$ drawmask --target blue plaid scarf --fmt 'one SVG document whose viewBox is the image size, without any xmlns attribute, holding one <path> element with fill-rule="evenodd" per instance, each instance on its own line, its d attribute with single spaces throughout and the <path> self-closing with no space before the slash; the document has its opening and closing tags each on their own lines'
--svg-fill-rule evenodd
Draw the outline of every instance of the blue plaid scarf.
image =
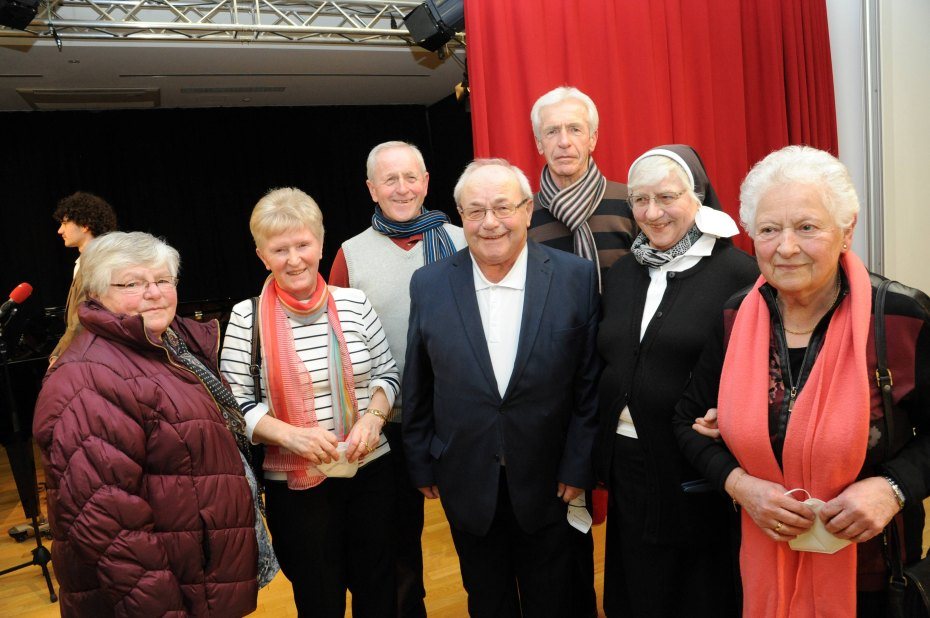
<svg viewBox="0 0 930 618">
<path fill-rule="evenodd" d="M 424 238 L 422 244 L 425 264 L 429 264 L 454 254 L 456 250 L 454 243 L 442 225 L 450 222 L 448 216 L 441 211 L 421 209 L 421 213 L 414 219 L 404 222 L 393 221 L 384 215 L 379 205 L 375 205 L 375 214 L 372 217 L 372 226 L 374 230 L 391 238 L 403 238 L 422 233 Z"/>
</svg>

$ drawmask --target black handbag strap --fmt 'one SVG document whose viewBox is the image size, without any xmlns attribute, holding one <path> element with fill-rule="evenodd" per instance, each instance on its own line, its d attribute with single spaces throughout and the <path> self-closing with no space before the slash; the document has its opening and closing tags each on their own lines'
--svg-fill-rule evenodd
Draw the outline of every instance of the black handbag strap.
<svg viewBox="0 0 930 618">
<path fill-rule="evenodd" d="M 253 396 L 256 403 L 262 402 L 261 381 L 260 373 L 262 359 L 261 354 L 260 335 L 258 325 L 258 321 L 259 297 L 251 297 L 252 309 L 251 349 L 249 373 L 253 380 Z"/>
<path fill-rule="evenodd" d="M 893 385 L 893 377 L 887 365 L 887 346 L 885 322 L 885 299 L 888 287 L 892 284 L 891 280 L 886 279 L 882 281 L 876 291 L 874 309 L 874 322 L 877 365 L 875 372 L 876 383 L 882 398 L 883 406 L 886 441 L 885 448 L 885 460 L 890 459 L 894 430 L 892 389 Z"/>
<path fill-rule="evenodd" d="M 885 301 L 887 290 L 893 281 L 887 279 L 882 281 L 876 291 L 874 307 L 874 323 L 876 356 L 877 366 L 875 372 L 876 383 L 882 398 L 885 433 L 885 460 L 890 459 L 894 432 L 892 388 L 893 384 L 892 374 L 887 365 L 887 346 L 885 322 Z M 908 583 L 904 575 L 904 565 L 901 554 L 900 539 L 895 519 L 893 517 L 885 529 L 883 539 L 890 570 L 889 593 L 892 601 L 889 605 L 893 611 L 900 611 L 903 605 L 903 596 Z"/>
</svg>

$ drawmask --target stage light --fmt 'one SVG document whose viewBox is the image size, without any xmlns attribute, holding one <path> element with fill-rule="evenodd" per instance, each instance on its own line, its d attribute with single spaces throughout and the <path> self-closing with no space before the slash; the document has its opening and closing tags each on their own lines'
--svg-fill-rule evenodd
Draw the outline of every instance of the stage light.
<svg viewBox="0 0 930 618">
<path fill-rule="evenodd" d="M 405 24 L 416 44 L 430 51 L 437 51 L 450 40 L 454 37 L 456 32 L 464 29 L 464 0 L 428 0 L 403 17 Z"/>
<path fill-rule="evenodd" d="M 0 25 L 20 30 L 25 30 L 37 13 L 38 5 L 39 0 L 0 0 Z"/>
</svg>

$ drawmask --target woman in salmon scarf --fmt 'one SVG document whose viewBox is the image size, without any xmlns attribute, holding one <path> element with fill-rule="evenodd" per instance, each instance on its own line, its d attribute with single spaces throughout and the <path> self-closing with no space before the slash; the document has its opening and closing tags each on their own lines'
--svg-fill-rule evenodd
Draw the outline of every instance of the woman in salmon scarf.
<svg viewBox="0 0 930 618">
<path fill-rule="evenodd" d="M 270 272 L 259 297 L 256 317 L 249 299 L 233 307 L 221 357 L 221 368 L 244 412 L 247 436 L 267 445 L 264 463 L 268 527 L 282 570 L 292 583 L 299 616 L 342 617 L 345 612 L 346 589 L 352 592 L 352 616 L 375 618 L 392 615 L 395 608 L 394 564 L 390 533 L 382 524 L 393 510 L 394 492 L 389 446 L 381 431 L 398 389 L 398 373 L 379 319 L 363 291 L 328 286 L 318 271 L 323 239 L 322 214 L 314 200 L 297 188 L 271 190 L 254 208 L 249 222 L 259 259 Z M 252 330 L 259 328 L 261 346 L 260 393 L 256 397 L 251 365 Z"/>
<path fill-rule="evenodd" d="M 876 362 L 872 296 L 882 277 L 871 275 L 850 248 L 859 206 L 847 169 L 830 154 L 807 147 L 790 146 L 767 156 L 752 169 L 741 187 L 740 218 L 752 239 L 762 276 L 753 286 L 732 298 L 725 308 L 717 339 L 704 350 L 690 386 L 677 408 L 676 431 L 686 457 L 742 508 L 741 574 L 744 590 L 743 615 L 754 617 L 886 616 L 886 569 L 882 552 L 882 530 L 898 512 L 908 560 L 919 558 L 924 514 L 922 502 L 930 490 L 930 298 L 917 290 L 893 283 L 886 299 L 888 362 L 894 378 L 894 418 L 886 425 L 880 393 L 874 380 Z M 709 420 L 716 412 L 722 443 Z M 894 435 L 887 435 L 886 426 L 895 427 Z"/>
</svg>

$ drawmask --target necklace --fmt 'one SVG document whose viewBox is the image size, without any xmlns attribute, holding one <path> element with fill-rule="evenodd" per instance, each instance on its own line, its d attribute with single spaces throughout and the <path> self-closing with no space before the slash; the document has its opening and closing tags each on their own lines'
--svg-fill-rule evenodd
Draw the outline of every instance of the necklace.
<svg viewBox="0 0 930 618">
<path fill-rule="evenodd" d="M 795 335 L 806 335 L 811 334 L 815 329 L 817 324 L 821 320 L 818 318 L 813 327 L 808 330 L 801 331 L 797 331 L 789 329 L 786 324 L 782 324 L 784 330 L 788 333 Z M 833 307 L 837 300 L 841 289 L 839 274 L 837 276 L 835 283 L 835 288 L 833 298 L 828 306 L 828 310 Z"/>
</svg>

